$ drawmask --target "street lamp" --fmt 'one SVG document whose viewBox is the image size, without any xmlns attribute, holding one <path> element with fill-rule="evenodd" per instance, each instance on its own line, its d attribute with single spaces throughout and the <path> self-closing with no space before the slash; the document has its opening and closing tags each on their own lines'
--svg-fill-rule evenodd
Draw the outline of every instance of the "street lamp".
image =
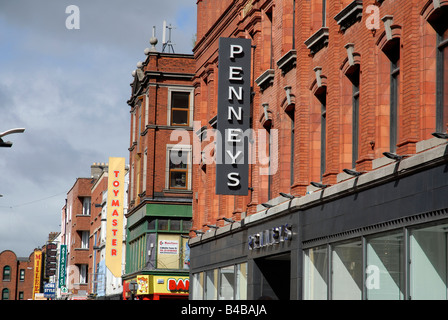
<svg viewBox="0 0 448 320">
<path fill-rule="evenodd" d="M 10 134 L 19 133 L 23 133 L 25 130 L 25 128 L 13 128 L 15 129 L 11 129 L 4 132 L 0 133 L 0 147 L 10 147 L 12 146 L 12 142 L 9 141 L 5 142 L 4 142 L 2 138 Z"/>
</svg>

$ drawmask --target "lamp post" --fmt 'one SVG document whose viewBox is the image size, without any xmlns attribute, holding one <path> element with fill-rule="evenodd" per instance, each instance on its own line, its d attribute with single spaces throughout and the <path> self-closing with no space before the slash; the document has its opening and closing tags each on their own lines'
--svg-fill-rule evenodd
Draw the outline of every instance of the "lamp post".
<svg viewBox="0 0 448 320">
<path fill-rule="evenodd" d="M 5 142 L 4 140 L 3 142 L 3 137 L 8 135 L 10 134 L 19 133 L 23 133 L 25 130 L 25 128 L 13 128 L 15 129 L 11 129 L 4 132 L 0 133 L 0 147 L 11 147 L 13 143 L 9 141 Z"/>
</svg>

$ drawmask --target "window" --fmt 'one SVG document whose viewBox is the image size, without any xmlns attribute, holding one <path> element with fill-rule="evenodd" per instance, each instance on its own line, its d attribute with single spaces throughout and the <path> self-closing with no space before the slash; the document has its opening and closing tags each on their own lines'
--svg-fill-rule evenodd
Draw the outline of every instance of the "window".
<svg viewBox="0 0 448 320">
<path fill-rule="evenodd" d="M 354 242 L 346 243 L 334 246 L 332 252 L 332 257 L 331 261 L 332 265 L 332 299 L 337 300 L 349 299 L 350 300 L 357 300 L 362 298 L 362 291 L 363 287 L 362 282 L 362 250 L 361 241 L 356 241 Z"/>
<path fill-rule="evenodd" d="M 192 102 L 193 95 L 191 89 L 169 89 L 169 99 L 168 103 L 169 109 L 168 113 L 169 119 L 168 124 L 175 126 L 191 126 L 192 120 L 192 110 L 193 100 Z"/>
<path fill-rule="evenodd" d="M 193 288 L 192 292 L 192 296 L 193 300 L 202 300 L 203 298 L 204 277 L 204 273 L 202 272 L 200 273 L 198 273 L 194 274 L 192 280 L 193 280 L 193 284 L 192 288 Z"/>
<path fill-rule="evenodd" d="M 326 94 L 324 93 L 321 100 L 321 165 L 320 167 L 321 169 L 320 173 L 321 181 L 326 169 Z"/>
<path fill-rule="evenodd" d="M 79 282 L 82 284 L 86 284 L 88 281 L 88 276 L 87 272 L 88 268 L 88 265 L 84 264 L 83 264 L 79 266 L 80 272 L 80 277 Z"/>
<path fill-rule="evenodd" d="M 230 267 L 225 267 L 220 269 L 220 274 L 219 272 L 220 277 L 219 298 L 221 300 L 233 300 L 234 296 L 235 276 L 235 267 L 233 266 L 228 266 Z"/>
<path fill-rule="evenodd" d="M 237 265 L 236 266 L 236 274 L 235 295 L 235 299 L 238 300 L 246 300 L 247 298 L 247 263 L 242 263 Z"/>
<path fill-rule="evenodd" d="M 354 70 L 349 74 L 347 74 L 352 84 L 352 168 L 355 168 L 358 157 L 358 148 L 359 126 L 359 98 L 360 94 L 359 83 L 360 68 L 359 65 L 355 65 Z"/>
<path fill-rule="evenodd" d="M 308 300 L 326 300 L 328 295 L 328 257 L 326 245 L 321 247 L 313 248 L 309 249 L 305 252 L 305 256 L 304 263 L 305 261 L 304 272 L 305 277 L 304 282 L 304 298 Z"/>
<path fill-rule="evenodd" d="M 436 132 L 446 132 L 448 123 L 448 31 L 444 30 L 437 33 L 437 37 L 436 68 Z"/>
<path fill-rule="evenodd" d="M 10 281 L 11 279 L 11 270 L 10 266 L 5 266 L 3 269 L 3 281 Z"/>
<path fill-rule="evenodd" d="M 176 146 L 172 147 L 168 146 L 167 155 L 167 170 L 168 168 L 167 177 L 167 189 L 191 190 L 191 146 Z"/>
<path fill-rule="evenodd" d="M 89 247 L 89 231 L 82 231 L 81 234 L 81 248 L 86 249 L 90 248 Z"/>
<path fill-rule="evenodd" d="M 158 219 L 158 230 L 167 231 L 169 230 L 169 225 L 168 220 L 164 219 Z"/>
<path fill-rule="evenodd" d="M 192 274 L 192 299 L 197 300 L 217 300 L 215 299 L 224 300 L 247 300 L 247 263 L 242 263 L 240 264 L 232 265 L 220 268 Z"/>
<path fill-rule="evenodd" d="M 19 278 L 20 281 L 24 281 L 25 279 L 25 271 L 24 269 L 20 269 L 20 273 Z"/>
<path fill-rule="evenodd" d="M 84 197 L 83 199 L 82 197 L 83 206 L 83 210 L 82 214 L 85 215 L 90 215 L 91 199 L 90 197 Z"/>
<path fill-rule="evenodd" d="M 19 293 L 19 300 L 24 300 L 24 292 L 22 291 L 20 292 Z"/>
<path fill-rule="evenodd" d="M 366 281 L 366 298 L 369 300 L 399 300 L 404 298 L 404 268 L 403 264 L 404 254 L 403 232 L 399 231 L 368 238 L 366 252 L 367 252 Z"/>
<path fill-rule="evenodd" d="M 216 269 L 214 270 L 206 271 L 205 295 L 205 300 L 216 300 L 217 298 L 217 290 L 218 274 L 218 270 Z"/>
<path fill-rule="evenodd" d="M 9 300 L 9 289 L 6 288 L 2 290 L 2 300 Z"/>
<path fill-rule="evenodd" d="M 430 299 L 431 300 L 441 299 L 445 300 L 448 298 L 447 289 L 447 233 L 448 225 L 431 226 L 425 228 L 415 229 L 410 231 L 410 276 L 411 280 L 410 287 L 410 295 L 412 300 Z"/>
<path fill-rule="evenodd" d="M 294 148 L 295 125 L 295 113 L 293 110 L 291 113 L 291 122 L 290 149 L 291 154 L 290 157 L 290 185 L 292 186 L 294 183 L 294 163 L 295 159 Z"/>
<path fill-rule="evenodd" d="M 390 151 L 395 153 L 397 144 L 398 134 L 398 106 L 399 84 L 399 70 L 400 72 L 399 63 L 399 52 L 398 57 L 394 58 L 391 62 L 390 70 Z"/>
</svg>

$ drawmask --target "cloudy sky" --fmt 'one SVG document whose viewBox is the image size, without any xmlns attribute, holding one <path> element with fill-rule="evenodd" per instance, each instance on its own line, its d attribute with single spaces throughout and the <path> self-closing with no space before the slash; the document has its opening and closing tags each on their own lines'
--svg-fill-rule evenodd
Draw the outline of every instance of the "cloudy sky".
<svg viewBox="0 0 448 320">
<path fill-rule="evenodd" d="M 156 48 L 161 51 L 163 20 L 173 26 L 171 38 L 175 53 L 192 53 L 193 41 L 196 31 L 196 0 L 128 0 L 0 0 L 0 132 L 15 128 L 26 128 L 25 132 L 6 136 L 3 140 L 13 142 L 12 148 L 0 148 L 0 199 L 0 252 L 7 249 L 12 250 L 19 256 L 28 256 L 35 248 L 44 244 L 50 232 L 60 231 L 61 213 L 67 193 L 78 177 L 90 177 L 90 166 L 95 162 L 108 162 L 108 157 L 124 157 L 128 160 L 130 109 L 126 102 L 130 96 L 131 73 L 136 67 L 137 61 L 145 61 L 144 49 L 150 46 L 149 41 L 155 25 L 158 43 Z M 65 11 L 70 4 L 79 7 L 79 29 L 67 29 L 66 22 L 73 24 L 73 11 Z"/>
</svg>

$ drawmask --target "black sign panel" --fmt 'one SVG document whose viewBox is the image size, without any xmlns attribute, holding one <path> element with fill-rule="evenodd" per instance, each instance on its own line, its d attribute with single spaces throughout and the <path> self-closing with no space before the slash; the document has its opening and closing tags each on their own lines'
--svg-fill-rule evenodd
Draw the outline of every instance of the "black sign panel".
<svg viewBox="0 0 448 320">
<path fill-rule="evenodd" d="M 250 109 L 251 89 L 250 84 L 251 62 L 251 40 L 240 38 L 219 38 L 218 107 L 217 120 L 216 179 L 216 194 L 231 195 L 248 195 L 248 152 L 250 120 Z"/>
</svg>

